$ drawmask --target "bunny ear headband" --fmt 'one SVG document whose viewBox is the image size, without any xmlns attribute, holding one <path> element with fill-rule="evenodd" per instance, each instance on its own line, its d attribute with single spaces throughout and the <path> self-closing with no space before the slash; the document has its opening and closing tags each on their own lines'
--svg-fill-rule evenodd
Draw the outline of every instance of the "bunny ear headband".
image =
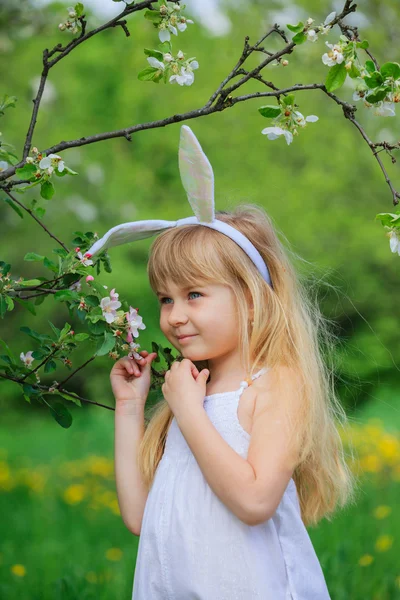
<svg viewBox="0 0 400 600">
<path fill-rule="evenodd" d="M 267 283 L 272 287 L 269 271 L 261 255 L 248 238 L 235 228 L 224 222 L 215 218 L 214 207 L 214 177 L 211 165 L 192 130 L 184 124 L 181 128 L 179 150 L 179 167 L 182 183 L 195 216 L 183 218 L 176 221 L 156 220 L 145 220 L 123 223 L 112 228 L 87 251 L 92 256 L 107 248 L 156 235 L 167 229 L 188 224 L 202 225 L 216 230 L 233 239 L 246 253 L 253 262 Z"/>
</svg>

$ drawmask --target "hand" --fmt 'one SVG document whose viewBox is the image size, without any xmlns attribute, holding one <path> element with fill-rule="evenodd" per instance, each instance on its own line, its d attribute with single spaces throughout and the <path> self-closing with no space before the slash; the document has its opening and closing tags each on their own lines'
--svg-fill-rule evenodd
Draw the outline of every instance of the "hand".
<svg viewBox="0 0 400 600">
<path fill-rule="evenodd" d="M 196 367 L 190 360 L 185 358 L 181 362 L 177 361 L 173 362 L 170 369 L 165 374 L 165 381 L 161 388 L 165 400 L 166 400 L 175 416 L 179 415 L 194 406 L 203 406 L 204 398 L 206 394 L 206 384 L 209 374 L 208 369 L 203 369 L 200 373 Z"/>
<path fill-rule="evenodd" d="M 131 359 L 125 356 L 116 361 L 110 373 L 110 379 L 113 392 L 117 403 L 126 401 L 134 403 L 144 406 L 146 402 L 150 387 L 151 381 L 151 363 L 158 353 L 149 353 L 144 350 L 139 353 L 142 359 Z"/>
</svg>

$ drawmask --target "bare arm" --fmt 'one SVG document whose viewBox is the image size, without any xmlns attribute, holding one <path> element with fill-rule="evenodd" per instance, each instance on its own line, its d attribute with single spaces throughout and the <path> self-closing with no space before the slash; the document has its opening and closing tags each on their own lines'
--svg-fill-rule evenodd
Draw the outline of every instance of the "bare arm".
<svg viewBox="0 0 400 600">
<path fill-rule="evenodd" d="M 138 449 L 144 434 L 144 405 L 136 404 L 129 401 L 124 402 L 118 401 L 116 405 L 115 412 L 115 472 L 117 495 L 122 518 L 128 529 L 136 535 L 140 535 L 141 526 L 144 510 L 148 495 L 148 490 L 143 481 L 136 461 Z"/>
</svg>

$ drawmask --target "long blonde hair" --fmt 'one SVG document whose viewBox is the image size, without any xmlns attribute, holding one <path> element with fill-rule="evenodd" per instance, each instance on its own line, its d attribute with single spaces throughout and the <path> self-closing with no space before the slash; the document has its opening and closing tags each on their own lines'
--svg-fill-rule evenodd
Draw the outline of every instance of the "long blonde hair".
<svg viewBox="0 0 400 600">
<path fill-rule="evenodd" d="M 330 327 L 330 322 L 325 319 L 289 259 L 290 251 L 284 249 L 270 218 L 262 207 L 254 204 L 242 204 L 230 211 L 216 211 L 216 217 L 241 231 L 255 246 L 268 266 L 273 284 L 273 290 L 263 279 L 251 260 L 235 242 L 223 234 L 208 227 L 187 225 L 167 230 L 156 237 L 151 247 L 147 271 L 152 290 L 167 289 L 168 280 L 181 287 L 218 282 L 229 286 L 234 294 L 238 312 L 239 346 L 242 362 L 248 377 L 260 366 L 277 367 L 283 365 L 295 370 L 300 375 L 303 386 L 303 404 L 300 417 L 294 424 L 293 434 L 301 441 L 301 451 L 298 463 L 293 475 L 299 499 L 302 519 L 305 525 L 314 525 L 325 516 L 329 521 L 336 508 L 354 500 L 355 478 L 346 462 L 345 454 L 338 427 L 347 425 L 346 414 L 335 393 L 333 382 L 334 374 L 324 355 L 324 350 L 332 351 L 336 338 Z M 149 489 L 164 451 L 168 430 L 174 415 L 163 397 L 146 415 L 146 428 L 137 457 L 142 476 Z M 199 370 L 209 367 L 206 360 L 195 363 Z M 249 299 L 253 304 L 253 325 L 249 319 Z"/>
</svg>

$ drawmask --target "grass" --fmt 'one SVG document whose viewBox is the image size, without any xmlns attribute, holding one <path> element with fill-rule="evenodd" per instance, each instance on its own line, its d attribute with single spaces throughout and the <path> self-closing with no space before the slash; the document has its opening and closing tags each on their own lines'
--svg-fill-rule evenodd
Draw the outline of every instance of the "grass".
<svg viewBox="0 0 400 600">
<path fill-rule="evenodd" d="M 61 429 L 51 418 L 34 412 L 3 414 L 0 432 L 0 510 L 3 517 L 0 523 L 0 597 L 5 600 L 98 600 L 114 598 L 131 598 L 134 569 L 139 538 L 131 534 L 122 523 L 116 498 L 113 465 L 114 425 L 112 412 L 93 407 L 75 410 L 73 426 L 68 430 Z M 356 414 L 351 431 L 359 458 L 357 465 L 362 477 L 356 505 L 351 505 L 336 514 L 331 523 L 325 519 L 316 527 L 308 530 L 325 575 L 332 600 L 400 600 L 400 568 L 397 558 L 399 554 L 400 524 L 395 508 L 398 502 L 400 475 L 400 445 L 397 424 L 393 418 L 394 405 L 382 420 L 379 416 L 379 410 L 370 407 Z"/>
</svg>

